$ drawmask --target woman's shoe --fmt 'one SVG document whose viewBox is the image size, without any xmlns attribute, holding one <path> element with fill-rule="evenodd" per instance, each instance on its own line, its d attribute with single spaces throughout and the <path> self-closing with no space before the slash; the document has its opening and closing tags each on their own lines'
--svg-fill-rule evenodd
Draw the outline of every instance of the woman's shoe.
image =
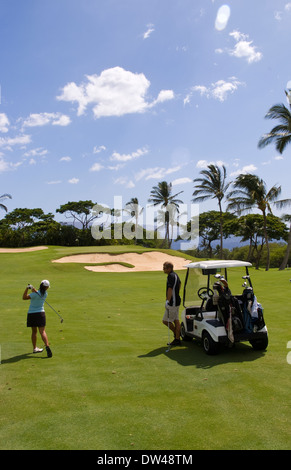
<svg viewBox="0 0 291 470">
<path fill-rule="evenodd" d="M 51 358 L 49 357 L 52 357 L 52 352 L 49 346 L 46 346 L 47 356 L 47 357 Z"/>
</svg>

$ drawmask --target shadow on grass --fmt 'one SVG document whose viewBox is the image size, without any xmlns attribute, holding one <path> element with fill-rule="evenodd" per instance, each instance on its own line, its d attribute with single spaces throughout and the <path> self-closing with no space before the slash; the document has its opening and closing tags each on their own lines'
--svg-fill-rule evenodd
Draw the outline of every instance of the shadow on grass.
<svg viewBox="0 0 291 470">
<path fill-rule="evenodd" d="M 249 345 L 242 343 L 237 343 L 231 348 L 222 348 L 219 354 L 212 356 L 206 354 L 203 349 L 202 345 L 197 341 L 190 342 L 181 342 L 181 347 L 172 347 L 169 351 L 167 346 L 158 348 L 138 357 L 142 359 L 147 358 L 153 358 L 164 354 L 169 359 L 175 361 L 183 366 L 194 366 L 198 368 L 207 369 L 223 364 L 230 363 L 235 363 L 252 362 L 264 356 L 267 351 L 256 351 Z"/>
<path fill-rule="evenodd" d="M 41 353 L 33 354 L 35 353 L 27 353 L 25 354 L 19 355 L 11 357 L 6 359 L 2 359 L 1 361 L 1 365 L 6 364 L 10 364 L 18 362 L 23 360 L 32 359 L 37 359 L 35 358 L 42 359 L 47 359 L 49 358 L 45 355 L 46 356 L 41 356 Z"/>
</svg>

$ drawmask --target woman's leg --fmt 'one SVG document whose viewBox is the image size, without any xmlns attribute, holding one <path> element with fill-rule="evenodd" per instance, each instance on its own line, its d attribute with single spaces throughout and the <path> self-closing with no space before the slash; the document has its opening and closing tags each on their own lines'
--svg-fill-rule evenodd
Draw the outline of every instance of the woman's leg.
<svg viewBox="0 0 291 470">
<path fill-rule="evenodd" d="M 49 344 L 46 332 L 45 331 L 45 327 L 39 327 L 39 331 L 43 341 L 45 345 L 45 346 L 49 346 Z"/>
<path fill-rule="evenodd" d="M 43 340 L 44 343 L 46 347 L 47 355 L 49 358 L 52 357 L 52 352 L 49 346 L 49 344 L 47 336 L 45 331 L 45 327 L 39 327 L 39 331 Z"/>
<path fill-rule="evenodd" d="M 37 327 L 31 327 L 32 332 L 31 337 L 33 348 L 34 349 L 36 348 L 37 334 Z"/>
</svg>

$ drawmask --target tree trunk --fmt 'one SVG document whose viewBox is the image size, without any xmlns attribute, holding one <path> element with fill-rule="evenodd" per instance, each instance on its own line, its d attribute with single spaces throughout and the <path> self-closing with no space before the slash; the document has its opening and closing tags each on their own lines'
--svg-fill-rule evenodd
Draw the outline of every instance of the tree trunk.
<svg viewBox="0 0 291 470">
<path fill-rule="evenodd" d="M 247 258 L 248 263 L 251 259 L 252 252 L 253 250 L 252 239 L 252 235 L 250 238 L 249 249 L 247 257 Z"/>
<path fill-rule="evenodd" d="M 222 208 L 220 200 L 219 200 L 220 218 L 220 259 L 223 259 L 223 221 Z"/>
<path fill-rule="evenodd" d="M 266 266 L 265 270 L 268 271 L 270 266 L 270 251 L 268 237 L 266 224 L 267 224 L 266 216 L 265 212 L 263 212 L 264 222 L 264 234 L 266 243 L 267 253 Z"/>
</svg>

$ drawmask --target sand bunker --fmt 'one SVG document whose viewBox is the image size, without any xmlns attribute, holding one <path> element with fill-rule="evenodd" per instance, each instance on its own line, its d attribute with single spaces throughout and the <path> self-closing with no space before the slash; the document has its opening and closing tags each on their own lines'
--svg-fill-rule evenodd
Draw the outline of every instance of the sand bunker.
<svg viewBox="0 0 291 470">
<path fill-rule="evenodd" d="M 119 264 L 115 264 L 94 266 L 83 266 L 88 270 L 96 272 L 126 272 L 149 271 L 162 271 L 164 261 L 172 262 L 175 270 L 187 269 L 184 267 L 191 261 L 186 259 L 175 256 L 171 256 L 160 252 L 145 252 L 141 254 L 135 253 L 114 254 L 96 253 L 75 255 L 64 257 L 52 262 L 61 263 L 80 263 L 84 264 L 91 263 L 125 263 L 133 265 L 133 268 L 126 267 Z"/>
<path fill-rule="evenodd" d="M 0 248 L 0 253 L 16 253 L 29 252 L 43 250 L 49 248 L 45 246 L 37 246 L 37 247 L 19 248 Z"/>
</svg>

